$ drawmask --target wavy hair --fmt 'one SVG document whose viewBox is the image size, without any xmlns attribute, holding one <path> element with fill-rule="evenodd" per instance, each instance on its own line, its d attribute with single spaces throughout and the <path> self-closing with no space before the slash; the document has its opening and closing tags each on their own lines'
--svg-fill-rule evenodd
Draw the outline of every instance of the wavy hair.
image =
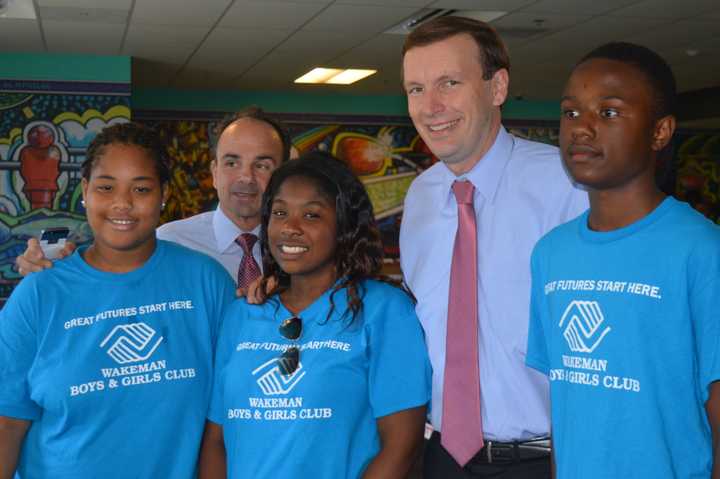
<svg viewBox="0 0 720 479">
<path fill-rule="evenodd" d="M 263 196 L 261 227 L 261 244 L 264 274 L 261 287 L 264 291 L 270 277 L 278 279 L 277 287 L 268 294 L 280 293 L 289 287 L 289 275 L 283 271 L 270 253 L 267 231 L 274 199 L 283 183 L 291 177 L 307 178 L 314 183 L 321 193 L 334 202 L 336 214 L 336 230 L 337 234 L 334 263 L 338 280 L 330 296 L 331 308 L 327 316 L 328 320 L 335 308 L 334 295 L 343 288 L 347 289 L 349 309 L 354 320 L 362 309 L 364 292 L 362 281 L 368 279 L 374 279 L 401 287 L 399 283 L 381 274 L 383 251 L 380 234 L 374 218 L 372 205 L 364 187 L 343 162 L 326 153 L 316 151 L 305 154 L 301 158 L 284 163 L 273 174 Z"/>
</svg>

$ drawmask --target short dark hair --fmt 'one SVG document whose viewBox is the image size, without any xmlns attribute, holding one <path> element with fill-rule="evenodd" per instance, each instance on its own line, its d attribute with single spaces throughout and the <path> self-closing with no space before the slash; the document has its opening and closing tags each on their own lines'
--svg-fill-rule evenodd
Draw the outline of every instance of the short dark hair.
<svg viewBox="0 0 720 479">
<path fill-rule="evenodd" d="M 611 42 L 598 47 L 587 54 L 577 63 L 576 67 L 592 59 L 604 59 L 616 61 L 631 65 L 643 73 L 653 90 L 655 101 L 654 109 L 657 118 L 676 114 L 677 102 L 676 81 L 671 68 L 661 56 L 647 47 L 627 42 Z"/>
<path fill-rule="evenodd" d="M 117 144 L 136 146 L 146 151 L 153 162 L 161 185 L 166 185 L 171 177 L 171 163 L 165 144 L 153 128 L 135 122 L 125 122 L 111 125 L 106 127 L 97 134 L 88 147 L 85 160 L 81 166 L 81 176 L 89 182 L 92 171 L 98 160 L 104 153 L 107 146 Z"/>
<path fill-rule="evenodd" d="M 362 183 L 350 170 L 345 163 L 326 153 L 318 151 L 312 151 L 295 160 L 288 161 L 275 170 L 264 193 L 261 217 L 261 246 L 263 254 L 264 278 L 274 277 L 279 279 L 281 291 L 289 285 L 289 277 L 279 266 L 269 251 L 268 230 L 274 198 L 285 181 L 293 177 L 303 177 L 314 183 L 320 192 L 335 205 L 336 215 L 336 236 L 335 265 L 339 282 L 334 288 L 331 297 L 332 310 L 334 306 L 332 299 L 335 293 L 344 287 L 348 289 L 348 304 L 353 318 L 357 315 L 362 307 L 362 288 L 361 281 L 372 278 L 386 281 L 380 273 L 382 265 L 383 249 L 380 233 L 374 218 L 372 203 Z"/>
<path fill-rule="evenodd" d="M 502 69 L 510 70 L 510 59 L 506 48 L 501 38 L 493 27 L 484 22 L 464 17 L 454 16 L 441 16 L 422 24 L 410 32 L 405 41 L 402 51 L 402 58 L 412 48 L 428 45 L 461 34 L 468 34 L 473 38 L 480 52 L 479 60 L 483 70 L 483 80 L 490 80 L 496 72 Z"/>
<path fill-rule="evenodd" d="M 260 107 L 254 105 L 227 116 L 216 126 L 215 133 L 218 140 L 223 132 L 231 125 L 237 121 L 243 119 L 250 119 L 266 123 L 273 128 L 280 138 L 282 145 L 282 157 L 281 161 L 285 162 L 289 160 L 290 152 L 292 145 L 289 134 L 282 122 L 267 113 Z"/>
</svg>

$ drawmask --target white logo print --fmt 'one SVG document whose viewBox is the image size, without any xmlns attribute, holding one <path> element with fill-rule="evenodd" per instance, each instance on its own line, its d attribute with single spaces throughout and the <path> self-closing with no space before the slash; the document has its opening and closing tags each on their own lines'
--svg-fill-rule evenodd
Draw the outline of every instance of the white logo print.
<svg viewBox="0 0 720 479">
<path fill-rule="evenodd" d="M 604 317 L 599 305 L 596 301 L 583 301 L 575 300 L 570 303 L 566 309 L 559 323 L 560 328 L 567 320 L 567 324 L 564 330 L 563 335 L 572 351 L 577 352 L 590 353 L 596 349 L 606 334 L 610 332 L 611 328 L 607 327 L 601 330 L 601 327 L 604 321 Z"/>
<path fill-rule="evenodd" d="M 144 323 L 140 322 L 116 326 L 105 338 L 100 345 L 101 348 L 114 339 L 111 345 L 107 350 L 107 354 L 117 362 L 121 364 L 143 361 L 149 358 L 157 348 L 163 339 L 161 335 L 151 346 L 151 342 L 156 335 L 156 331 Z"/>
<path fill-rule="evenodd" d="M 273 395 L 288 394 L 302 378 L 307 372 L 303 370 L 302 363 L 299 363 L 297 369 L 290 375 L 283 375 L 278 365 L 279 357 L 266 362 L 251 372 L 253 376 L 259 375 L 256 381 L 265 395 Z"/>
</svg>

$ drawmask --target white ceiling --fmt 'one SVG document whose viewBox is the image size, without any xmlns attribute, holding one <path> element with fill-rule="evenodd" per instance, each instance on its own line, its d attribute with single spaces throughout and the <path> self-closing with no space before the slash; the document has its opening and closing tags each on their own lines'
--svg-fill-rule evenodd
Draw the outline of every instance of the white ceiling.
<svg viewBox="0 0 720 479">
<path fill-rule="evenodd" d="M 133 86 L 214 89 L 310 91 L 328 90 L 358 93 L 399 93 L 399 55 L 404 36 L 382 32 L 424 9 L 465 9 L 509 12 L 492 22 L 506 40 L 511 53 L 511 94 L 529 99 L 557 99 L 573 62 L 593 47 L 611 40 L 631 41 L 649 46 L 665 56 L 675 70 L 681 91 L 720 86 L 720 0 L 333 0 L 10 0 L 16 3 L 33 3 L 38 19 L 0 18 L 0 52 L 52 52 L 133 56 Z M 349 87 L 299 86 L 291 82 L 313 66 L 378 68 L 380 73 Z"/>
</svg>

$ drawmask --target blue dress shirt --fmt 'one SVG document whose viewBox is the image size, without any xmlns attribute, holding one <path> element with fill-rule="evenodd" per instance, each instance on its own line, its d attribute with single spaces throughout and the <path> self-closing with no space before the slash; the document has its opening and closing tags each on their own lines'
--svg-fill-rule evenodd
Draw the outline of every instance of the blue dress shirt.
<svg viewBox="0 0 720 479">
<path fill-rule="evenodd" d="M 514 137 L 501 128 L 492 147 L 470 171 L 458 178 L 443 162 L 435 164 L 414 180 L 406 196 L 400 235 L 401 265 L 405 280 L 418 300 L 416 311 L 425 331 L 427 345 L 433 369 L 432 398 L 430 417 L 434 429 L 441 430 L 442 405 L 449 284 L 453 245 L 457 228 L 457 206 L 450 187 L 455 179 L 469 179 L 475 186 L 474 203 L 478 232 L 478 294 L 479 354 L 482 418 L 485 438 L 498 441 L 522 440 L 547 435 L 550 431 L 548 382 L 545 376 L 525 366 L 529 317 L 530 277 L 530 254 L 537 240 L 555 226 L 574 218 L 588 208 L 587 193 L 574 187 L 564 170 L 556 147 Z"/>
</svg>

